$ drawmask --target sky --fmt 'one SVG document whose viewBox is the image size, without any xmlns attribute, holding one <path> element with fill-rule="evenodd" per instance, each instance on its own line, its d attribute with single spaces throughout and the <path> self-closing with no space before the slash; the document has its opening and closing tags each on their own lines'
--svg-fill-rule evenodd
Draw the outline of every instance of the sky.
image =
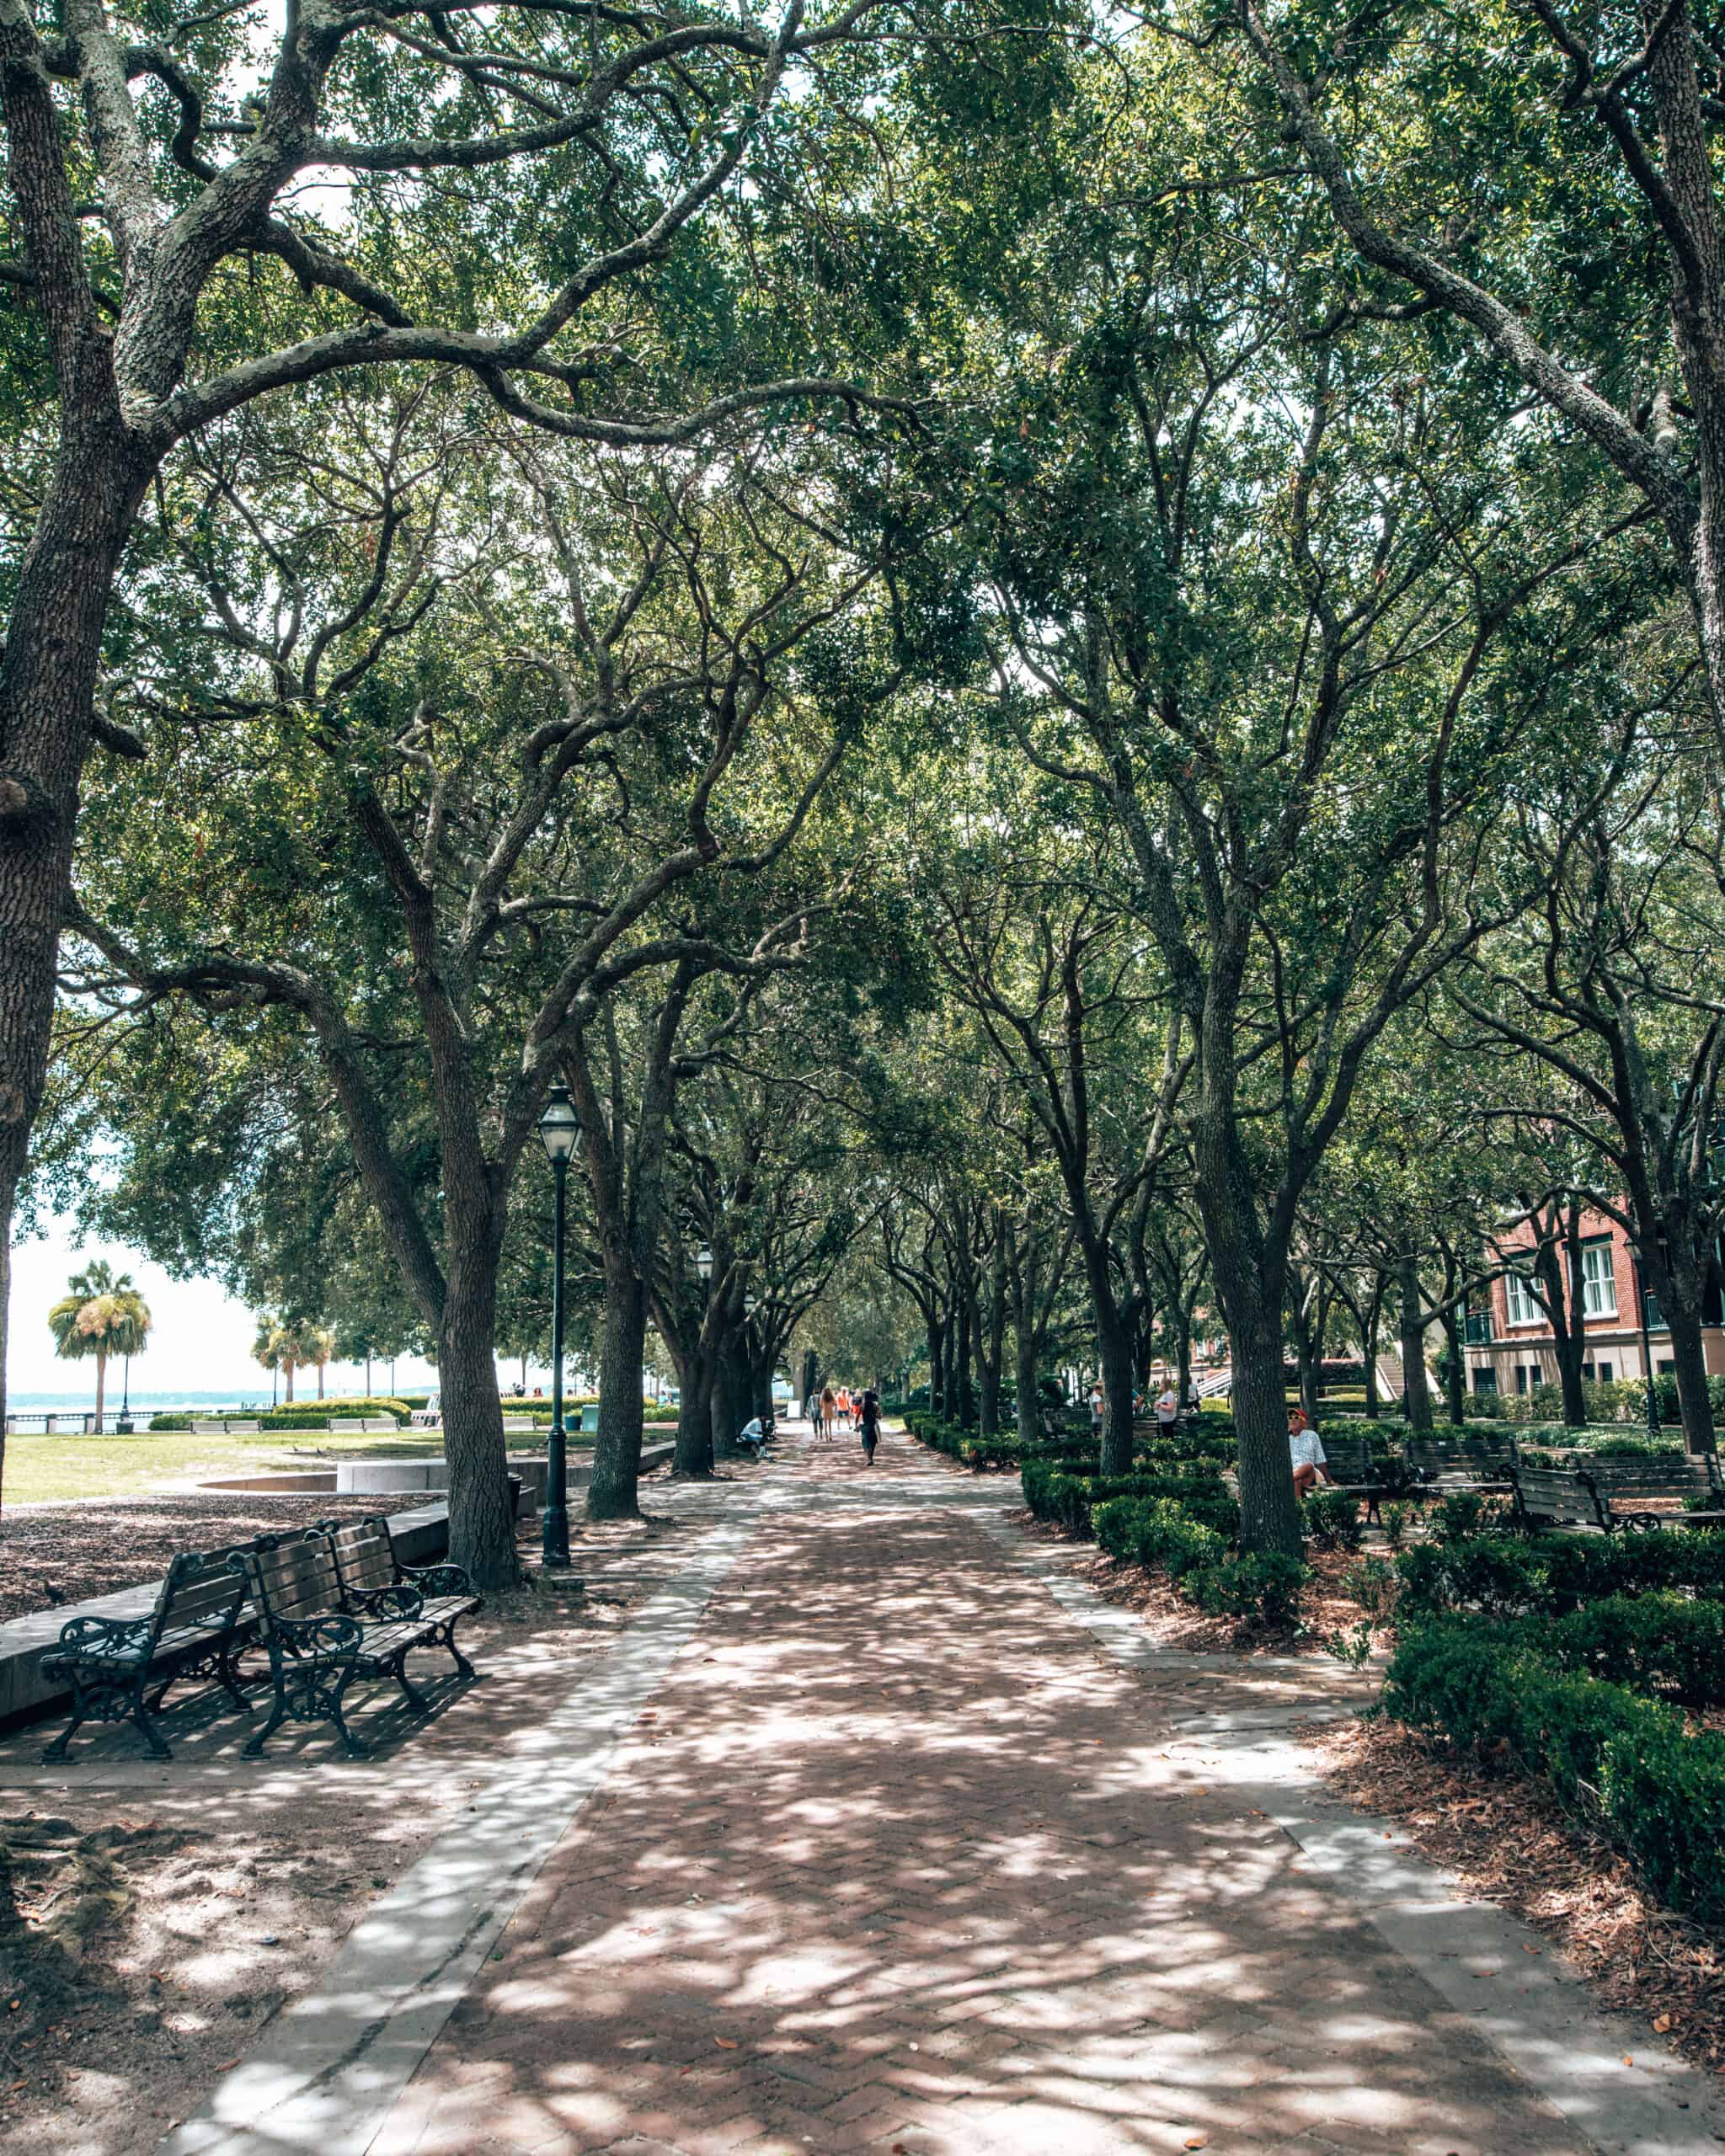
<svg viewBox="0 0 1725 2156">
<path fill-rule="evenodd" d="M 46 1239 L 22 1241 L 14 1249 L 7 1375 L 8 1397 L 15 1406 L 20 1396 L 40 1392 L 94 1394 L 94 1362 L 67 1362 L 56 1355 L 46 1313 L 66 1291 L 70 1275 L 98 1256 L 132 1277 L 153 1314 L 154 1324 L 148 1349 L 131 1366 L 134 1390 L 152 1394 L 212 1390 L 268 1399 L 271 1378 L 249 1355 L 256 1316 L 213 1279 L 176 1281 L 141 1253 L 102 1238 L 80 1238 L 70 1222 L 54 1223 Z M 418 1392 L 435 1387 L 434 1370 L 419 1358 L 403 1357 L 396 1366 L 395 1385 Z M 364 1385 L 364 1367 L 332 1364 L 326 1373 L 326 1390 L 333 1394 L 359 1392 Z M 315 1372 L 296 1378 L 296 1394 L 316 1392 Z M 387 1383 L 387 1366 L 374 1366 L 374 1384 L 380 1392 Z"/>
</svg>

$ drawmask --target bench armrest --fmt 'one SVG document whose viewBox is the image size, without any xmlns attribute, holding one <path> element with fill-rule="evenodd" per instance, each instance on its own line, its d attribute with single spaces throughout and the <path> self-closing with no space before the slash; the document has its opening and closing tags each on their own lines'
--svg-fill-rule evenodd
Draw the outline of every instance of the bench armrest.
<svg viewBox="0 0 1725 2156">
<path fill-rule="evenodd" d="M 361 1625 L 352 1617 L 332 1614 L 309 1620 L 290 1620 L 273 1616 L 270 1622 L 271 1635 L 294 1657 L 346 1658 L 356 1656 L 364 1639 Z"/>
<path fill-rule="evenodd" d="M 64 1625 L 60 1634 L 58 1651 L 62 1655 L 140 1659 L 147 1649 L 154 1619 L 147 1617 L 128 1620 L 103 1618 L 87 1614 L 73 1618 Z"/>
<path fill-rule="evenodd" d="M 366 1618 L 411 1620 L 420 1615 L 424 1599 L 414 1586 L 398 1583 L 376 1589 L 350 1591 L 349 1600 Z"/>
<path fill-rule="evenodd" d="M 473 1593 L 473 1590 L 469 1576 L 464 1567 L 448 1563 L 438 1563 L 422 1566 L 402 1566 L 403 1580 L 423 1596 L 443 1596 Z"/>
</svg>

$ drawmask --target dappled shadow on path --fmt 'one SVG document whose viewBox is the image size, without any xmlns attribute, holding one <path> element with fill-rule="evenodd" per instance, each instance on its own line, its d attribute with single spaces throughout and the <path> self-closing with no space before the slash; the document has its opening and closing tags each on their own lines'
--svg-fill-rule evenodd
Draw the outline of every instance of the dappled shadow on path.
<svg viewBox="0 0 1725 2156">
<path fill-rule="evenodd" d="M 868 1474 L 853 1446 L 801 1447 L 779 1467 L 777 1502 L 681 1657 L 376 2143 L 373 2156 L 467 2156 L 477 2149 L 755 2151 L 1176 2151 L 1200 2144 L 1237 2156 L 1373 2148 L 1423 2156 L 1576 2156 L 1583 2144 L 1511 2073 L 1465 2016 L 1447 2012 L 1334 1885 L 1304 1872 L 1298 1849 L 1231 1789 L 1210 1786 L 1173 1737 L 1166 1700 L 1111 1662 L 964 1512 L 969 1492 L 901 1442 Z"/>
</svg>

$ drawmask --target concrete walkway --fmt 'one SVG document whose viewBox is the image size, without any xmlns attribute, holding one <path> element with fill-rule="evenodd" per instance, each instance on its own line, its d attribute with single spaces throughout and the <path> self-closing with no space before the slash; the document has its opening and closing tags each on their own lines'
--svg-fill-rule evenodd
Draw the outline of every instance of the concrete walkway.
<svg viewBox="0 0 1725 2156">
<path fill-rule="evenodd" d="M 1643 2030 L 1603 2021 L 1507 1918 L 1467 1906 L 1376 1826 L 1324 1807 L 1288 1731 L 1316 1706 L 1345 1707 L 1351 1679 L 1326 1665 L 1165 1655 L 1005 1521 L 1012 1486 L 959 1475 L 900 1438 L 865 1475 L 853 1443 L 793 1441 L 777 1472 L 733 1491 L 692 1565 L 555 1716 L 533 1771 L 514 1768 L 353 1934 L 318 1999 L 301 2004 L 170 2145 L 177 2156 L 473 2156 L 489 2151 L 664 2156 L 865 2151 L 1060 2156 L 1205 2148 L 1224 2156 L 1305 2156 L 1371 2150 L 1413 2156 L 1697 2156 L 1725 2141 L 1725 2108 Z"/>
</svg>

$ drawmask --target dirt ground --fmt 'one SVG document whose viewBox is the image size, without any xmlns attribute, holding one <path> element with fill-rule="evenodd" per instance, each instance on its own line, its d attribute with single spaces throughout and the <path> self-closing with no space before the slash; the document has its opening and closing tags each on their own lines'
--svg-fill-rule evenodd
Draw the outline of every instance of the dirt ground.
<svg viewBox="0 0 1725 2156">
<path fill-rule="evenodd" d="M 160 1577 L 179 1551 L 238 1544 L 263 1534 L 288 1532 L 323 1518 L 360 1517 L 379 1509 L 378 1497 L 345 1497 L 323 1493 L 299 1496 L 213 1493 L 134 1496 L 104 1501 L 12 1508 L 0 1522 L 0 1621 L 63 1603 L 79 1601 Z"/>
<path fill-rule="evenodd" d="M 350 1929 L 461 1812 L 515 1734 L 531 1729 L 703 1531 L 699 1520 L 670 1517 L 660 1504 L 646 1521 L 581 1529 L 574 1557 L 585 1593 L 543 1588 L 498 1600 L 461 1631 L 482 1681 L 463 1686 L 441 1654 L 416 1657 L 414 1673 L 434 1700 L 430 1720 L 410 1718 L 388 1684 L 355 1688 L 350 1716 L 372 1755 L 349 1762 L 323 1728 L 282 1728 L 261 1764 L 238 1757 L 251 1725 L 215 1694 L 195 1695 L 163 1717 L 176 1756 L 169 1767 L 148 1763 L 124 1730 L 77 1740 L 68 1769 L 40 1766 L 44 1724 L 0 1739 L 0 2150 L 30 2156 L 145 2156 L 291 1999 L 307 1990 Z M 79 1507 L 80 1553 L 61 1573 L 81 1593 L 160 1571 L 162 1546 L 186 1546 L 183 1510 L 120 1531 Z M 218 1514 L 217 1540 L 256 1532 L 280 1521 L 281 1501 L 241 1499 Z"/>
</svg>

